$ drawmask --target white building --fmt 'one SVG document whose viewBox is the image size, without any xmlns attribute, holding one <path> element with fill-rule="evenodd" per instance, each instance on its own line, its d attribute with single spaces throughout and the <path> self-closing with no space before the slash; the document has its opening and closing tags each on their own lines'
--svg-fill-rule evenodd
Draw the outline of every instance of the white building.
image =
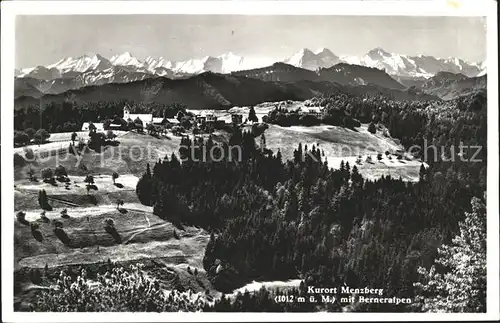
<svg viewBox="0 0 500 323">
<path fill-rule="evenodd" d="M 300 110 L 300 114 L 307 115 L 312 115 L 317 117 L 321 116 L 322 110 L 322 108 L 317 106 L 312 106 L 314 107 L 301 107 Z"/>
<path fill-rule="evenodd" d="M 131 115 L 130 110 L 126 105 L 123 110 L 123 118 L 126 122 L 130 119 L 134 122 L 137 118 L 141 120 L 144 126 L 151 123 L 154 124 L 161 124 L 164 118 L 160 117 L 155 117 L 154 118 L 152 114 L 132 114 Z"/>
<path fill-rule="evenodd" d="M 217 117 L 213 114 L 207 114 L 205 115 L 206 119 L 207 124 L 208 123 L 217 121 Z"/>
<path fill-rule="evenodd" d="M 177 120 L 179 119 L 173 118 L 167 118 L 167 122 L 173 125 L 177 125 L 181 123 Z"/>
</svg>

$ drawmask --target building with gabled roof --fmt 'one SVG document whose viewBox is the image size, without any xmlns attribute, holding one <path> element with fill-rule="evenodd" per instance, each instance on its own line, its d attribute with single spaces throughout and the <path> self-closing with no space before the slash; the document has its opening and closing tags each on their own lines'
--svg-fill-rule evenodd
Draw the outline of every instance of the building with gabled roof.
<svg viewBox="0 0 500 323">
<path fill-rule="evenodd" d="M 154 117 L 153 114 L 134 114 L 130 113 L 130 110 L 128 106 L 123 107 L 123 119 L 126 121 L 130 120 L 134 121 L 137 119 L 141 120 L 144 126 L 148 124 L 160 124 L 163 122 L 164 118 L 160 117 Z"/>
</svg>

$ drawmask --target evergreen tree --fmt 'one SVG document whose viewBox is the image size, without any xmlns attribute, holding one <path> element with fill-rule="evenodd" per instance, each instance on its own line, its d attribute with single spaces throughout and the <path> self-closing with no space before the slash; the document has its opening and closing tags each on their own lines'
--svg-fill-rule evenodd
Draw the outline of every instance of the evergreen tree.
<svg viewBox="0 0 500 323">
<path fill-rule="evenodd" d="M 44 196 L 43 194 L 43 190 L 39 190 L 38 199 L 39 204 L 42 209 L 44 208 L 45 204 Z"/>
<path fill-rule="evenodd" d="M 256 113 L 254 107 L 252 106 L 249 111 L 248 120 L 251 122 L 258 122 L 258 116 L 257 118 Z"/>
<path fill-rule="evenodd" d="M 422 163 L 420 167 L 419 174 L 419 179 L 422 183 L 423 182 L 427 180 L 427 171 L 423 163 Z"/>
<path fill-rule="evenodd" d="M 354 186 L 362 185 L 363 183 L 363 178 L 359 172 L 357 167 L 355 164 L 352 169 L 351 179 Z"/>
<path fill-rule="evenodd" d="M 119 175 L 117 172 L 113 172 L 112 175 L 113 184 L 115 184 L 116 179 L 120 176 Z M 149 167 L 149 164 L 148 165 Z"/>
<path fill-rule="evenodd" d="M 49 203 L 47 195 L 45 190 L 43 189 L 39 191 L 38 200 L 39 204 L 42 209 L 50 211 L 52 208 Z"/>
<path fill-rule="evenodd" d="M 451 245 L 443 245 L 438 249 L 439 256 L 430 270 L 420 267 L 418 272 L 424 277 L 424 282 L 413 284 L 417 289 L 417 304 L 421 310 L 428 312 L 486 312 L 486 208 L 483 202 L 477 198 L 473 198 L 471 202 L 472 206 L 472 212 L 465 215 L 465 220 L 460 223 L 460 234 L 453 239 Z"/>
<path fill-rule="evenodd" d="M 371 122 L 368 127 L 368 131 L 373 134 L 377 133 L 376 132 L 376 127 L 374 123 L 372 122 Z"/>
<path fill-rule="evenodd" d="M 281 165 L 282 159 L 282 155 L 280 150 L 278 147 L 278 150 L 276 154 L 276 161 L 277 159 L 280 163 Z"/>
<path fill-rule="evenodd" d="M 77 136 L 76 132 L 73 132 L 71 135 L 71 140 L 74 146 L 75 139 L 76 141 Z"/>
<path fill-rule="evenodd" d="M 149 206 L 152 206 L 152 200 L 153 186 L 152 188 L 153 182 L 149 164 L 148 162 L 146 172 L 139 180 L 136 187 L 136 193 L 138 197 L 142 204 Z"/>
</svg>

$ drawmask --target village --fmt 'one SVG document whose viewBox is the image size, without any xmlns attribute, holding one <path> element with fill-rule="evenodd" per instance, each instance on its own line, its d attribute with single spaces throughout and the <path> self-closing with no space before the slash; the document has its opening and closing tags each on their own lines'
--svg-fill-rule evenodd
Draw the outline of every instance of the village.
<svg viewBox="0 0 500 323">
<path fill-rule="evenodd" d="M 329 125 L 321 125 L 325 114 L 325 108 L 314 100 L 294 101 L 266 102 L 250 107 L 234 107 L 228 110 L 199 110 L 181 109 L 174 115 L 162 117 L 156 116 L 152 113 L 131 113 L 139 107 L 125 105 L 122 110 L 122 114 L 112 119 L 100 120 L 103 122 L 83 122 L 80 131 L 55 133 L 49 133 L 43 129 L 39 129 L 35 135 L 27 142 L 19 145 L 15 148 L 15 156 L 25 158 L 33 154 L 43 158 L 74 151 L 79 154 L 87 147 L 98 153 L 105 147 L 119 145 L 125 135 L 129 134 L 135 136 L 147 135 L 161 143 L 168 145 L 165 139 L 177 141 L 184 137 L 232 133 L 235 128 L 247 129 L 253 131 L 256 126 L 266 132 L 266 136 L 278 146 L 287 141 L 287 136 L 309 129 L 313 131 L 317 131 L 320 136 L 323 128 Z M 370 152 L 353 152 L 341 157 L 359 166 L 378 164 L 384 159 L 391 161 L 393 156 L 395 160 L 407 162 L 415 158 L 400 148 L 399 139 L 389 138 L 395 143 L 383 148 L 377 147 L 378 153 L 370 155 Z M 301 120 L 315 120 L 313 125 L 296 128 L 290 132 L 285 129 L 289 127 L 278 127 L 269 120 L 269 116 L 277 113 L 281 114 L 294 115 Z M 376 131 L 382 134 L 380 138 L 389 137 L 386 128 Z M 361 127 L 353 135 L 358 131 L 375 133 L 368 128 Z M 336 156 L 331 162 L 333 166 L 338 164 L 339 160 Z M 274 138 L 273 133 L 281 134 L 278 138 Z M 281 147 L 283 153 L 287 151 L 287 147 Z M 319 137 L 314 140 L 317 144 L 321 141 Z"/>
<path fill-rule="evenodd" d="M 152 113 L 131 113 L 137 111 L 137 107 L 125 105 L 121 116 L 117 116 L 113 119 L 99 120 L 101 122 L 84 121 L 81 126 L 80 131 L 70 132 L 49 132 L 41 128 L 35 133 L 27 132 L 17 132 L 15 136 L 15 150 L 21 152 L 23 147 L 29 146 L 34 149 L 55 150 L 62 148 L 62 144 L 77 140 L 83 144 L 87 143 L 90 139 L 89 133 L 100 133 L 109 139 L 120 136 L 130 131 L 134 131 L 138 133 L 145 133 L 155 136 L 167 136 L 169 133 L 174 136 L 181 137 L 191 134 L 197 135 L 208 134 L 218 130 L 231 131 L 231 128 L 251 125 L 261 122 L 266 122 L 266 117 L 270 111 L 285 111 L 297 113 L 301 116 L 307 116 L 321 119 L 324 107 L 311 106 L 311 102 L 288 101 L 270 102 L 253 107 L 234 107 L 228 110 L 179 110 L 175 116 L 169 117 L 156 116 Z"/>
<path fill-rule="evenodd" d="M 196 133 L 210 132 L 216 129 L 221 129 L 227 126 L 239 126 L 243 124 L 251 124 L 259 122 L 259 118 L 255 113 L 254 107 L 246 108 L 248 114 L 255 114 L 254 118 L 244 118 L 244 114 L 229 112 L 232 110 L 205 110 L 201 111 L 189 110 L 185 113 L 180 110 L 174 118 L 156 117 L 152 114 L 133 114 L 129 106 L 123 107 L 123 114 L 122 118 L 117 118 L 100 123 L 84 122 L 81 129 L 83 131 L 88 131 L 92 129 L 97 131 L 116 130 L 129 130 L 134 129 L 139 130 L 144 129 L 150 133 L 166 134 L 169 130 L 175 135 L 180 135 L 187 130 L 192 130 Z M 322 111 L 322 107 L 311 107 L 303 104 L 299 105 L 292 101 L 274 102 L 274 109 L 281 110 L 290 110 L 294 109 L 301 115 L 308 115 L 320 118 Z"/>
<path fill-rule="evenodd" d="M 190 129 L 220 128 L 226 125 L 226 121 L 220 120 L 212 113 L 207 113 L 194 115 L 193 113 L 184 113 L 180 110 L 174 118 L 156 117 L 151 114 L 133 114 L 130 107 L 126 106 L 123 109 L 123 114 L 122 118 L 117 118 L 104 122 L 98 123 L 88 122 L 84 122 L 81 131 L 88 131 L 93 130 L 97 131 L 116 130 L 137 130 L 140 132 L 145 129 L 149 133 L 153 133 L 166 134 L 169 130 L 175 135 L 179 135 L 183 132 Z M 229 124 L 238 125 L 243 122 L 243 115 L 239 114 L 232 114 Z"/>
</svg>

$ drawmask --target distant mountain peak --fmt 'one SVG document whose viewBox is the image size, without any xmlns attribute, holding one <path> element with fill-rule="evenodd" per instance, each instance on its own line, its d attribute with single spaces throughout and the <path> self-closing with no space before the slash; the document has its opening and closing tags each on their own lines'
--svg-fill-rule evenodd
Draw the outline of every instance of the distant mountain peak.
<svg viewBox="0 0 500 323">
<path fill-rule="evenodd" d="M 228 52 L 218 56 L 220 58 L 235 58 L 233 57 L 239 58 L 243 58 L 239 56 L 230 51 L 231 52 Z"/>
<path fill-rule="evenodd" d="M 331 55 L 336 56 L 332 51 L 327 48 L 323 47 L 321 48 L 320 48 L 314 53 L 317 55 Z"/>
<path fill-rule="evenodd" d="M 304 57 L 308 58 L 309 57 L 316 57 L 316 55 L 314 52 L 307 48 L 303 48 L 294 53 L 290 59 L 299 60 L 303 58 Z"/>
<path fill-rule="evenodd" d="M 316 55 L 313 51 L 307 48 L 303 48 L 297 53 L 305 57 L 315 57 Z"/>
<path fill-rule="evenodd" d="M 303 48 L 299 50 L 299 53 L 308 54 L 312 54 L 310 53 L 314 54 L 314 52 L 308 48 Z"/>
<path fill-rule="evenodd" d="M 102 56 L 98 54 L 89 55 L 85 54 L 78 57 L 68 57 L 64 58 L 53 64 L 47 66 L 48 68 L 55 69 L 59 71 L 63 77 L 67 73 L 83 73 L 94 70 L 104 70 L 110 68 L 112 65 L 110 61 Z"/>
<path fill-rule="evenodd" d="M 391 54 L 380 47 L 376 47 L 368 52 L 367 55 L 371 57 L 384 57 L 391 56 Z"/>
<path fill-rule="evenodd" d="M 138 68 L 142 68 L 143 67 L 143 63 L 139 61 L 136 57 L 132 56 L 133 55 L 129 52 L 127 51 L 123 53 L 118 55 L 113 56 L 110 60 L 111 63 L 116 66 L 118 65 L 125 66 L 133 66 Z"/>
<path fill-rule="evenodd" d="M 106 60 L 108 59 L 106 58 L 101 55 L 97 53 L 94 55 L 94 56 L 99 59 Z"/>
<path fill-rule="evenodd" d="M 315 53 L 307 48 L 303 48 L 293 55 L 293 56 L 283 62 L 299 67 L 311 70 L 316 70 L 322 68 L 327 68 L 333 66 L 339 62 L 339 57 L 334 54 L 329 50 L 325 48 L 322 48 Z"/>
<path fill-rule="evenodd" d="M 127 51 L 123 53 L 118 56 L 130 58 L 132 57 L 132 54 L 128 51 Z"/>
<path fill-rule="evenodd" d="M 210 61 L 211 60 L 216 59 L 215 57 L 208 55 L 210 56 L 206 56 L 201 60 L 204 62 Z"/>
</svg>

